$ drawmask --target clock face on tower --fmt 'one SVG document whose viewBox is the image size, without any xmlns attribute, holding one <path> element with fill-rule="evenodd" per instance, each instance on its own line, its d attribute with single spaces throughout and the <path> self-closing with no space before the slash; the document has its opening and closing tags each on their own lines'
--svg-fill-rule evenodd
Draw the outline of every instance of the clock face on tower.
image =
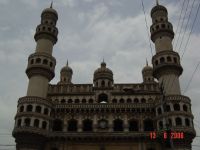
<svg viewBox="0 0 200 150">
<path fill-rule="evenodd" d="M 108 124 L 109 123 L 105 120 L 100 120 L 99 123 L 99 128 L 104 129 L 106 129 Z"/>
</svg>

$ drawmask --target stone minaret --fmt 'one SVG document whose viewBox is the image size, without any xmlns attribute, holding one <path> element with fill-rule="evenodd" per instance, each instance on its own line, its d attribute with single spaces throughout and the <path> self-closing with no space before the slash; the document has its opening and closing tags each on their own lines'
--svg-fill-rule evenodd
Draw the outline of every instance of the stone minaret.
<svg viewBox="0 0 200 150">
<path fill-rule="evenodd" d="M 58 18 L 57 12 L 53 9 L 51 4 L 51 7 L 44 10 L 41 15 L 41 23 L 37 26 L 36 31 L 34 38 L 37 43 L 35 53 L 31 54 L 28 59 L 28 65 L 26 71 L 26 73 L 29 79 L 28 89 L 27 92 L 27 96 L 20 98 L 18 102 L 18 106 L 17 113 L 15 119 L 15 127 L 13 131 L 13 136 L 15 137 L 16 145 L 16 150 L 43 150 L 45 145 L 47 135 L 50 130 L 52 117 L 51 119 L 50 113 L 53 107 L 52 103 L 47 97 L 49 82 L 53 79 L 56 62 L 55 58 L 52 55 L 53 45 L 57 42 L 57 38 L 58 30 L 56 27 L 56 23 Z"/>
<path fill-rule="evenodd" d="M 165 93 L 167 95 L 177 95 L 181 94 L 180 86 L 179 81 L 179 77 L 182 73 L 183 70 L 180 63 L 180 58 L 178 53 L 174 51 L 173 50 L 172 39 L 173 41 L 174 35 L 173 28 L 172 24 L 168 21 L 168 14 L 167 10 L 164 6 L 160 5 L 157 2 L 157 5 L 153 8 L 151 12 L 152 22 L 153 23 L 150 30 L 151 32 L 151 39 L 155 44 L 156 54 L 153 56 L 152 61 L 154 70 L 153 73 L 154 77 L 158 79 L 160 84 L 161 83 L 162 83 L 164 87 Z"/>
<path fill-rule="evenodd" d="M 72 84 L 72 78 L 73 72 L 72 68 L 68 65 L 68 60 L 66 66 L 63 67 L 60 72 L 60 82 L 59 80 L 58 84 Z"/>
</svg>

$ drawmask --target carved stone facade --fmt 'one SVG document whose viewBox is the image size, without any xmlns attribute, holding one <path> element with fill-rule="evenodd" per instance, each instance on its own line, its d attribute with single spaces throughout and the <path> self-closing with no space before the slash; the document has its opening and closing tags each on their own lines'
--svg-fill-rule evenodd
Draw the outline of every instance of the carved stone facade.
<svg viewBox="0 0 200 150">
<path fill-rule="evenodd" d="M 73 84 L 72 79 L 73 71 L 68 64 L 60 70 L 60 81 L 55 85 L 48 83 L 53 79 L 56 60 L 52 55 L 53 45 L 56 44 L 58 31 L 56 24 L 58 17 L 57 12 L 51 7 L 44 10 L 41 16 L 41 24 L 37 26 L 35 37 L 37 44 L 35 53 L 30 55 L 26 72 L 29 79 L 29 84 L 26 96 L 19 99 L 17 113 L 15 117 L 15 124 L 13 134 L 16 140 L 17 150 L 158 150 L 169 149 L 170 145 L 175 150 L 190 150 L 192 141 L 195 136 L 195 132 L 193 122 L 193 116 L 191 110 L 191 101 L 188 97 L 181 95 L 179 81 L 179 77 L 183 70 L 180 63 L 179 54 L 173 51 L 172 41 L 174 36 L 172 23 L 168 22 L 167 10 L 164 6 L 158 5 L 153 8 L 151 13 L 153 24 L 151 27 L 151 39 L 155 43 L 156 53 L 152 60 L 153 68 L 147 64 L 142 70 L 143 82 L 136 84 L 122 84 L 114 83 L 113 72 L 107 67 L 105 62 L 102 62 L 99 68 L 94 72 L 93 83 L 89 84 Z M 164 139 L 165 132 L 179 133 L 180 137 L 174 140 Z M 159 82 L 154 81 L 155 77 Z"/>
</svg>

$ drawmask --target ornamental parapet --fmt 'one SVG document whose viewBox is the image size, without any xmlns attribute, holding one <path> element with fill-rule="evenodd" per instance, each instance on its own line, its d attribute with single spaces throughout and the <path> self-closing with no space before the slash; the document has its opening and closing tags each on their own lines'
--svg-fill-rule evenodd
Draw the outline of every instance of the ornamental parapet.
<svg viewBox="0 0 200 150">
<path fill-rule="evenodd" d="M 158 97 L 157 100 L 158 100 L 156 106 L 161 104 L 161 103 L 165 104 L 164 103 L 166 104 L 171 103 L 177 103 L 181 102 L 189 104 L 191 104 L 191 101 L 189 97 L 182 95 L 166 95 L 164 99 L 164 102 L 162 102 L 162 96 Z"/>
<path fill-rule="evenodd" d="M 27 96 L 19 98 L 18 102 L 18 106 L 20 104 L 28 104 L 26 103 L 30 104 L 33 103 L 41 104 L 45 105 L 49 107 L 53 107 L 53 104 L 50 99 L 40 98 L 42 97 L 30 96 Z"/>
<path fill-rule="evenodd" d="M 32 116 L 44 119 L 53 120 L 52 117 L 49 116 L 44 114 L 33 112 L 18 112 L 15 117 L 15 119 L 21 117 L 34 117 Z"/>
</svg>

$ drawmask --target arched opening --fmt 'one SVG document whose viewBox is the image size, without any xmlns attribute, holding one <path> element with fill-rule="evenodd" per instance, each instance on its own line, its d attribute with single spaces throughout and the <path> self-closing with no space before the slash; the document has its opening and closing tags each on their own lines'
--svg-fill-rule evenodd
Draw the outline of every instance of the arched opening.
<svg viewBox="0 0 200 150">
<path fill-rule="evenodd" d="M 48 108 L 45 108 L 44 110 L 44 114 L 47 115 L 48 115 L 49 111 Z"/>
<path fill-rule="evenodd" d="M 82 103 L 86 103 L 86 99 L 82 99 Z"/>
<path fill-rule="evenodd" d="M 156 67 L 158 64 L 158 60 L 156 60 L 155 63 Z"/>
<path fill-rule="evenodd" d="M 105 80 L 101 81 L 101 86 L 104 87 L 105 87 L 105 81 L 103 81 Z"/>
<path fill-rule="evenodd" d="M 61 104 L 63 104 L 67 102 L 65 101 L 67 100 L 63 99 L 61 100 Z"/>
<path fill-rule="evenodd" d="M 24 106 L 20 106 L 20 112 L 23 112 L 24 110 Z"/>
<path fill-rule="evenodd" d="M 166 109 L 165 107 L 166 112 L 170 112 L 171 110 L 170 105 L 166 105 Z"/>
<path fill-rule="evenodd" d="M 174 111 L 180 111 L 180 105 L 178 104 L 174 104 Z"/>
<path fill-rule="evenodd" d="M 160 58 L 160 63 L 164 63 L 165 62 L 165 58 L 163 57 Z"/>
<path fill-rule="evenodd" d="M 41 113 L 41 106 L 36 106 L 36 111 L 37 113 Z"/>
<path fill-rule="evenodd" d="M 93 99 L 88 99 L 90 100 L 87 102 L 92 103 L 94 102 Z"/>
<path fill-rule="evenodd" d="M 132 101 L 129 97 L 127 100 L 127 103 L 132 103 Z"/>
<path fill-rule="evenodd" d="M 51 61 L 50 63 L 50 67 L 53 67 L 53 63 Z"/>
<path fill-rule="evenodd" d="M 58 148 L 51 148 L 51 150 L 58 150 Z"/>
<path fill-rule="evenodd" d="M 32 59 L 31 62 L 32 65 L 34 63 L 34 59 Z"/>
<path fill-rule="evenodd" d="M 123 121 L 119 119 L 115 119 L 117 120 L 114 120 L 113 124 L 114 124 L 113 128 L 114 126 L 113 130 L 116 131 L 123 131 Z"/>
<path fill-rule="evenodd" d="M 32 112 L 33 106 L 32 105 L 28 105 L 27 108 L 27 112 Z"/>
<path fill-rule="evenodd" d="M 145 120 L 144 121 L 144 131 L 154 131 L 154 127 L 153 122 L 151 119 L 147 119 Z"/>
<path fill-rule="evenodd" d="M 21 125 L 22 120 L 20 119 L 18 119 L 17 123 L 17 127 L 20 127 Z"/>
<path fill-rule="evenodd" d="M 46 59 L 44 59 L 43 62 L 43 64 L 47 65 L 48 64 L 48 60 Z"/>
<path fill-rule="evenodd" d="M 182 119 L 179 117 L 178 116 L 175 120 L 176 124 L 176 126 L 182 126 Z"/>
<path fill-rule="evenodd" d="M 146 103 L 146 99 L 142 98 L 141 101 L 141 103 Z"/>
<path fill-rule="evenodd" d="M 139 131 L 138 121 L 134 120 L 130 120 L 129 123 L 129 131 Z"/>
<path fill-rule="evenodd" d="M 75 99 L 75 103 L 80 103 L 80 100 L 79 99 Z"/>
<path fill-rule="evenodd" d="M 159 129 L 163 129 L 163 122 L 161 121 L 159 121 Z"/>
<path fill-rule="evenodd" d="M 119 101 L 120 103 L 124 103 L 125 102 L 123 98 L 122 97 Z"/>
<path fill-rule="evenodd" d="M 190 125 L 190 121 L 187 117 L 185 120 L 185 124 L 188 128 Z"/>
<path fill-rule="evenodd" d="M 48 122 L 44 121 L 42 123 L 42 129 L 46 129 L 47 127 L 47 123 Z"/>
<path fill-rule="evenodd" d="M 88 132 L 93 131 L 93 124 L 92 120 L 87 119 L 83 121 L 83 131 L 84 131 Z"/>
<path fill-rule="evenodd" d="M 174 57 L 174 63 L 177 63 L 177 59 L 178 58 Z"/>
<path fill-rule="evenodd" d="M 39 58 L 37 58 L 36 61 L 36 63 L 41 63 L 41 59 Z"/>
<path fill-rule="evenodd" d="M 134 101 L 134 103 L 139 103 L 139 99 L 137 98 L 135 98 Z"/>
<path fill-rule="evenodd" d="M 53 121 L 53 126 L 52 130 L 55 131 L 62 131 L 63 129 L 63 121 L 59 119 L 57 119 Z"/>
<path fill-rule="evenodd" d="M 107 103 L 108 101 L 108 96 L 105 94 L 103 93 L 99 95 L 98 98 L 98 103 Z"/>
<path fill-rule="evenodd" d="M 167 59 L 168 62 L 171 62 L 172 60 L 170 56 L 168 56 Z"/>
<path fill-rule="evenodd" d="M 31 122 L 30 118 L 26 118 L 24 121 L 25 126 L 29 127 L 30 126 L 30 122 Z"/>
<path fill-rule="evenodd" d="M 68 99 L 68 103 L 72 103 L 73 102 L 72 99 Z"/>
<path fill-rule="evenodd" d="M 78 125 L 77 120 L 72 119 L 68 121 L 68 129 L 66 130 L 71 131 L 77 131 L 77 123 Z"/>
<path fill-rule="evenodd" d="M 39 126 L 39 121 L 40 120 L 36 119 L 34 121 L 34 127 L 38 128 Z"/>
<path fill-rule="evenodd" d="M 183 111 L 187 112 L 188 110 L 187 104 L 186 106 L 184 103 L 183 107 Z"/>
<path fill-rule="evenodd" d="M 113 99 L 112 102 L 113 103 L 117 103 L 117 99 Z"/>
<path fill-rule="evenodd" d="M 163 113 L 162 112 L 161 108 L 159 108 L 158 107 L 157 112 L 159 115 Z"/>
</svg>

